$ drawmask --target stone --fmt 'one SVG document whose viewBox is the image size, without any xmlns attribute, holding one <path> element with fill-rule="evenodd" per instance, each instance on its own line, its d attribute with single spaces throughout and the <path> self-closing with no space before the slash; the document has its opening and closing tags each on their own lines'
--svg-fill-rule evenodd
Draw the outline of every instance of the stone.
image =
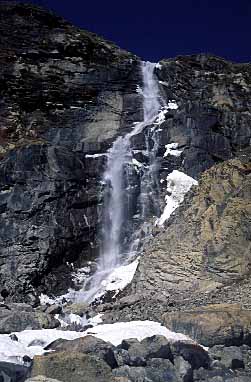
<svg viewBox="0 0 251 382">
<path fill-rule="evenodd" d="M 167 382 L 181 382 L 181 380 L 177 380 L 177 376 L 173 365 L 169 360 L 161 359 L 150 359 L 147 367 L 135 367 L 123 366 L 113 370 L 113 374 L 115 378 L 115 381 L 122 382 L 136 381 Z"/>
<path fill-rule="evenodd" d="M 10 306 L 13 309 L 0 309 L 0 333 L 4 334 L 8 334 L 13 332 L 17 332 L 28 329 L 52 329 L 57 327 L 60 325 L 59 321 L 47 314 L 41 312 L 35 311 L 22 311 L 21 308 L 17 310 L 15 305 Z"/>
<path fill-rule="evenodd" d="M 48 314 L 52 315 L 59 314 L 62 312 L 62 306 L 55 304 L 56 305 L 52 305 L 48 307 L 47 308 L 45 312 Z"/>
<path fill-rule="evenodd" d="M 145 338 L 141 341 L 141 345 L 142 345 L 147 349 L 147 353 L 146 358 L 161 358 L 168 359 L 173 362 L 173 357 L 170 346 L 170 342 L 166 339 L 166 337 L 159 335 L 153 335 L 155 336 Z M 130 353 L 130 348 L 129 350 L 129 355 Z"/>
<path fill-rule="evenodd" d="M 111 344 L 88 334 L 87 336 L 75 339 L 76 340 L 67 340 L 59 339 L 46 346 L 44 350 L 53 350 L 59 352 L 70 352 L 68 353 L 74 352 L 88 354 L 94 354 L 101 358 L 112 368 L 117 367 L 117 362 L 114 353 L 114 346 Z"/>
<path fill-rule="evenodd" d="M 237 369 L 245 369 L 244 358 L 241 347 L 231 346 L 227 347 L 221 346 L 217 346 L 211 347 L 209 350 L 209 354 L 211 358 L 218 360 L 227 368 L 234 370 Z"/>
<path fill-rule="evenodd" d="M 0 380 L 4 382 L 24 382 L 29 374 L 29 368 L 19 365 L 11 363 L 5 362 L 0 362 Z"/>
<path fill-rule="evenodd" d="M 64 306 L 63 311 L 67 314 L 71 313 L 76 314 L 82 317 L 85 313 L 87 313 L 89 309 L 90 309 L 88 304 L 86 303 L 75 303 L 68 305 Z"/>
<path fill-rule="evenodd" d="M 205 368 L 209 368 L 211 362 L 207 351 L 201 346 L 195 343 L 195 344 L 187 342 L 179 341 L 177 341 L 170 344 L 171 351 L 174 358 L 177 356 L 182 356 L 184 360 L 185 360 L 190 363 L 193 369 L 197 369 L 201 367 Z"/>
<path fill-rule="evenodd" d="M 189 362 L 186 361 L 183 357 L 179 356 L 178 356 L 174 358 L 174 364 L 177 375 L 178 373 L 179 379 L 180 381 L 184 382 L 188 382 L 193 381 L 193 370 Z"/>
<path fill-rule="evenodd" d="M 44 356 L 34 356 L 33 365 L 31 373 L 32 378 L 41 375 L 64 382 L 79 382 L 80 380 L 83 382 L 110 382 L 114 381 L 110 367 L 102 360 L 93 355 L 74 352 L 63 352 L 51 353 Z"/>
<path fill-rule="evenodd" d="M 226 369 L 223 367 L 219 367 L 214 369 L 208 370 L 206 370 L 202 368 L 194 371 L 194 377 L 193 381 L 196 382 L 249 382 L 250 380 L 250 375 L 240 374 L 236 374 L 234 371 Z"/>
<path fill-rule="evenodd" d="M 61 382 L 61 381 L 54 379 L 49 378 L 42 375 L 38 375 L 38 376 L 30 378 L 27 379 L 26 382 Z"/>
<path fill-rule="evenodd" d="M 171 330 L 186 334 L 200 343 L 206 346 L 222 345 L 229 346 L 233 345 L 239 346 L 243 344 L 250 344 L 251 316 L 251 310 L 242 309 L 241 305 L 235 304 L 215 304 L 193 309 L 189 311 L 166 313 L 163 317 L 165 325 Z"/>
</svg>

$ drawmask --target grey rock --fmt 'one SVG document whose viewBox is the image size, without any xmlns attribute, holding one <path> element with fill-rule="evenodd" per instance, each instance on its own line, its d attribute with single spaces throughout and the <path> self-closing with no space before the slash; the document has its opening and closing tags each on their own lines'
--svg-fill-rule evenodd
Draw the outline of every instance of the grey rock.
<svg viewBox="0 0 251 382">
<path fill-rule="evenodd" d="M 18 332 L 27 329 L 50 329 L 58 327 L 60 325 L 59 321 L 48 315 L 44 313 L 40 313 L 35 311 L 29 311 L 15 310 L 15 305 L 11 307 L 14 309 L 0 309 L 0 333 L 7 334 L 14 332 Z"/>
<path fill-rule="evenodd" d="M 56 314 L 60 314 L 62 311 L 62 306 L 58 305 L 52 305 L 48 307 L 45 312 L 48 314 L 54 315 Z"/>
<path fill-rule="evenodd" d="M 0 362 L 0 378 L 1 382 L 21 382 L 25 381 L 29 373 L 29 369 L 27 367 L 6 362 Z"/>
<path fill-rule="evenodd" d="M 114 380 L 109 366 L 101 359 L 89 354 L 83 354 L 76 352 L 59 352 L 57 353 L 51 353 L 45 356 L 35 356 L 34 359 L 31 374 L 31 378 L 41 375 L 64 382 L 80 382 L 78 381 L 87 382 L 113 382 Z"/>
<path fill-rule="evenodd" d="M 174 364 L 176 372 L 180 381 L 185 382 L 192 382 L 193 380 L 193 370 L 189 362 L 185 361 L 183 357 L 179 356 L 176 356 L 174 360 Z"/>
<path fill-rule="evenodd" d="M 117 366 L 116 356 L 115 358 L 114 351 L 115 347 L 111 344 L 95 337 L 89 335 L 84 337 L 73 340 L 67 340 L 59 339 L 46 346 L 44 350 L 53 350 L 57 352 L 74 352 L 88 354 L 94 354 L 101 358 L 112 368 L 118 367 Z"/>
<path fill-rule="evenodd" d="M 188 343 L 180 341 L 178 341 L 171 344 L 170 345 L 171 351 L 174 357 L 178 356 L 182 356 L 184 360 L 185 360 L 190 363 L 193 369 L 198 369 L 202 367 L 206 369 L 209 368 L 210 364 L 210 358 L 206 350 L 197 344 Z"/>
<path fill-rule="evenodd" d="M 215 347 L 210 348 L 209 353 L 210 357 L 214 359 L 219 360 L 225 367 L 233 370 L 238 369 L 244 369 L 245 367 L 244 362 L 244 358 L 241 347 L 231 346 L 227 347 L 221 346 L 213 346 Z"/>
<path fill-rule="evenodd" d="M 54 379 L 49 378 L 42 375 L 38 375 L 38 376 L 30 378 L 29 378 L 25 381 L 30 382 L 61 382 L 61 381 Z"/>
</svg>

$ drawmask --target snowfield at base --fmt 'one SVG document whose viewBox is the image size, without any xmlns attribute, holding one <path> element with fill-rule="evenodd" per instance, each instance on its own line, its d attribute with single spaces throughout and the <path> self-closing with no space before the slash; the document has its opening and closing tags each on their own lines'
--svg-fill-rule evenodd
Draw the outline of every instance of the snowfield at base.
<svg viewBox="0 0 251 382">
<path fill-rule="evenodd" d="M 174 156 L 179 157 L 183 151 L 184 150 L 177 150 L 177 147 L 180 145 L 177 143 L 172 143 L 165 145 L 166 150 L 164 154 L 164 157 L 169 156 L 167 155 L 171 155 Z"/>
<path fill-rule="evenodd" d="M 18 341 L 14 341 L 6 334 L 0 335 L 0 361 L 10 362 L 14 363 L 23 364 L 22 356 L 26 355 L 32 358 L 36 355 L 40 355 L 45 353 L 44 348 L 55 340 L 60 339 L 73 340 L 87 335 L 91 335 L 109 342 L 116 346 L 120 344 L 123 339 L 136 338 L 140 341 L 147 337 L 155 335 L 164 335 L 170 342 L 181 341 L 195 342 L 183 334 L 173 332 L 162 326 L 160 323 L 151 321 L 132 321 L 130 322 L 125 322 L 99 325 L 84 332 L 67 331 L 63 331 L 55 329 L 31 330 L 26 330 L 22 332 L 17 332 L 14 334 L 18 337 Z"/>
<path fill-rule="evenodd" d="M 151 321 L 132 321 L 130 322 L 122 322 L 111 324 L 103 324 L 87 330 L 85 334 L 90 334 L 105 341 L 110 342 L 116 346 L 120 344 L 122 340 L 132 338 L 136 338 L 140 341 L 147 337 L 150 337 L 154 335 L 162 335 L 166 337 L 171 342 L 182 341 L 186 341 L 193 342 L 193 340 L 186 336 L 180 333 L 176 333 L 169 330 L 157 322 Z"/>
<path fill-rule="evenodd" d="M 162 214 L 155 224 L 160 226 L 164 224 L 164 223 L 171 215 L 176 208 L 183 202 L 185 194 L 188 192 L 193 185 L 197 185 L 199 183 L 195 179 L 177 170 L 173 170 L 166 178 L 167 184 L 167 191 L 168 193 L 165 198 L 166 205 Z"/>
</svg>

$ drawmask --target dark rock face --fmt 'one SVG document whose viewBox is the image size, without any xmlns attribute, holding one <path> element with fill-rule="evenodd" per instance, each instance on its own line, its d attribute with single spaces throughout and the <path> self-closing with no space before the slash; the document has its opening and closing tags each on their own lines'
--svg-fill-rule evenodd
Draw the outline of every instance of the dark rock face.
<svg viewBox="0 0 251 382">
<path fill-rule="evenodd" d="M 123 132 L 141 117 L 141 96 L 136 93 L 136 84 L 141 82 L 139 62 L 137 58 L 95 35 L 75 28 L 60 18 L 42 9 L 31 6 L 9 2 L 0 5 L 0 31 L 1 35 L 0 82 L 1 93 L 0 112 L 1 131 L 0 136 L 1 161 L 0 166 L 0 291 L 11 300 L 35 302 L 34 293 L 38 290 L 58 294 L 73 286 L 70 275 L 72 268 L 66 264 L 75 263 L 81 267 L 81 261 L 94 260 L 98 252 L 97 228 L 99 217 L 98 206 L 100 202 L 100 180 L 103 172 L 105 156 L 94 157 L 90 155 L 105 152 L 116 135 Z"/>
<path fill-rule="evenodd" d="M 4 362 L 0 362 L 0 378 L 1 382 L 23 382 L 26 380 L 29 373 L 29 369 L 27 367 L 19 365 L 16 365 L 12 363 Z"/>
<path fill-rule="evenodd" d="M 216 163 L 233 157 L 241 149 L 249 147 L 251 134 L 250 124 L 251 120 L 250 110 L 251 106 L 250 98 L 251 70 L 250 64 L 234 64 L 217 57 L 202 54 L 191 56 L 179 56 L 175 59 L 164 60 L 160 62 L 161 66 L 157 71 L 163 92 L 168 99 L 175 99 L 179 106 L 178 111 L 174 117 L 167 120 L 163 126 L 168 127 L 165 131 L 170 141 L 177 142 L 185 148 L 183 168 L 185 173 L 195 177 Z"/>
</svg>

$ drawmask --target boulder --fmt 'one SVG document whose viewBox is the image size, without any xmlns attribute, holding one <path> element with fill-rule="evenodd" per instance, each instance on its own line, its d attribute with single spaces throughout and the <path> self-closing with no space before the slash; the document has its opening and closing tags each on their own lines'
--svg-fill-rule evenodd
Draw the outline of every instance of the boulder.
<svg viewBox="0 0 251 382">
<path fill-rule="evenodd" d="M 113 370 L 113 374 L 115 377 L 115 381 L 120 382 L 130 382 L 130 381 L 134 382 L 138 381 L 165 382 L 183 382 L 183 380 L 179 378 L 177 374 L 174 366 L 169 360 L 163 359 L 159 359 L 150 359 L 146 367 L 130 367 L 127 365 Z"/>
<path fill-rule="evenodd" d="M 170 344 L 171 351 L 174 358 L 181 356 L 185 361 L 189 362 L 193 369 L 197 369 L 201 367 L 206 368 L 210 367 L 210 359 L 207 351 L 202 347 L 197 344 L 190 343 L 181 341 L 177 341 L 175 342 Z"/>
<path fill-rule="evenodd" d="M 21 307 L 16 310 L 16 305 L 11 305 L 7 308 L 0 308 L 0 333 L 4 334 L 8 334 L 12 332 L 17 332 L 28 329 L 52 329 L 60 326 L 59 321 L 52 317 L 48 314 L 37 311 L 31 309 L 22 311 Z"/>
<path fill-rule="evenodd" d="M 3 382 L 24 382 L 29 373 L 29 368 L 19 365 L 11 363 L 5 362 L 0 362 L 0 381 Z"/>
<path fill-rule="evenodd" d="M 117 367 L 117 363 L 116 359 L 114 355 L 114 351 L 115 347 L 111 344 L 95 337 L 90 335 L 84 337 L 78 338 L 74 340 L 69 340 L 59 339 L 46 346 L 45 350 L 52 350 L 58 352 L 70 352 L 68 353 L 74 352 L 88 354 L 92 354 L 96 355 L 101 358 L 112 368 Z"/>
<path fill-rule="evenodd" d="M 89 304 L 85 303 L 75 303 L 68 305 L 64 306 L 63 311 L 64 313 L 68 314 L 72 313 L 80 316 L 81 317 L 86 313 L 87 313 L 90 308 L 89 309 Z"/>
<path fill-rule="evenodd" d="M 235 373 L 234 371 L 227 369 L 223 367 L 218 367 L 210 370 L 206 370 L 202 368 L 194 371 L 193 382 L 250 382 L 250 375 L 243 373 Z"/>
<path fill-rule="evenodd" d="M 31 373 L 31 378 L 41 375 L 64 382 L 105 382 L 110 382 L 114 381 L 110 367 L 101 359 L 93 355 L 74 352 L 63 352 L 53 353 L 43 356 L 35 356 Z"/>
<path fill-rule="evenodd" d="M 251 310 L 243 309 L 239 304 L 216 304 L 193 309 L 189 311 L 183 311 L 163 314 L 163 323 L 171 330 L 183 333 L 189 336 L 201 344 L 207 346 L 212 346 L 222 344 L 226 346 L 236 345 L 239 346 L 243 344 L 251 345 Z"/>
<path fill-rule="evenodd" d="M 217 345 L 209 349 L 209 353 L 210 357 L 216 360 L 219 360 L 225 367 L 233 370 L 238 369 L 243 369 L 245 368 L 243 351 L 242 352 L 242 347 L 238 347 L 234 346 L 225 347 L 222 345 Z"/>
</svg>

